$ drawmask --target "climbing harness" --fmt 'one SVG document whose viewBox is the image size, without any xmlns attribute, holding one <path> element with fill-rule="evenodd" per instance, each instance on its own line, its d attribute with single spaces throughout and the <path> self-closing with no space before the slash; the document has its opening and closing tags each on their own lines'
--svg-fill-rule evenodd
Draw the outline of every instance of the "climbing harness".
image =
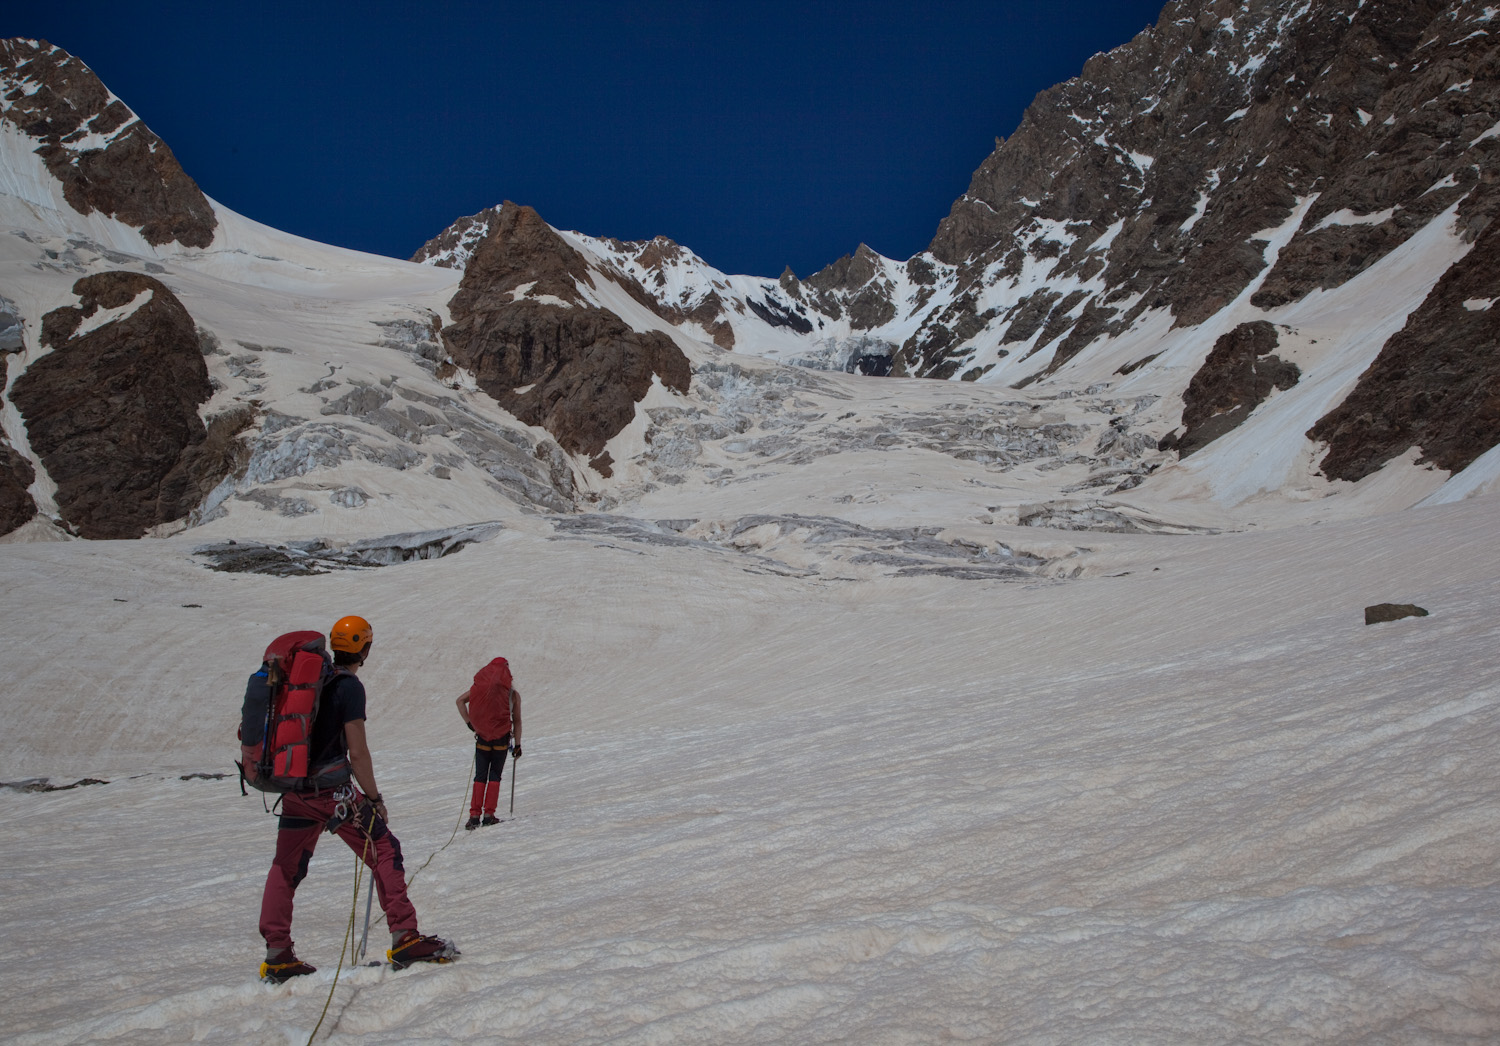
<svg viewBox="0 0 1500 1046">
<path fill-rule="evenodd" d="M 356 801 L 357 794 L 352 783 L 347 783 L 332 792 L 332 797 L 335 801 L 333 816 L 327 822 L 325 828 L 331 834 L 336 834 L 338 830 L 358 808 Z M 370 830 L 366 829 L 366 838 L 368 843 Z"/>
</svg>

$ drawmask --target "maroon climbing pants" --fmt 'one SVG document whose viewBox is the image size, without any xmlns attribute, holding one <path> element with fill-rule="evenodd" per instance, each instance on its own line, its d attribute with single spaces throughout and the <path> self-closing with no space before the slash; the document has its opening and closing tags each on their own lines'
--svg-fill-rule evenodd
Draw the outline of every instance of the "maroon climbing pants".
<svg viewBox="0 0 1500 1046">
<path fill-rule="evenodd" d="M 471 817 L 480 817 L 481 811 L 487 816 L 493 816 L 497 810 L 501 781 L 511 736 L 508 732 L 502 737 L 493 741 L 476 736 L 475 771 L 470 810 Z"/>
<path fill-rule="evenodd" d="M 260 919 L 260 931 L 270 949 L 292 948 L 291 930 L 294 893 L 306 874 L 318 840 L 335 811 L 336 801 L 329 793 L 312 796 L 285 795 L 282 802 L 275 858 L 267 875 Z M 365 863 L 374 874 L 376 891 L 391 933 L 395 934 L 418 927 L 417 914 L 407 895 L 403 857 L 399 841 L 359 795 L 355 814 L 338 827 L 337 834 Z"/>
</svg>

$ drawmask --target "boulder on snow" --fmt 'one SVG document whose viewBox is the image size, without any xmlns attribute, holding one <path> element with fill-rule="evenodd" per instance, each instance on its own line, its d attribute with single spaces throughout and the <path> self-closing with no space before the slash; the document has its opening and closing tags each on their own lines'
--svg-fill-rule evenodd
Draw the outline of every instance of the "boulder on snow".
<svg viewBox="0 0 1500 1046">
<path fill-rule="evenodd" d="M 1403 604 L 1383 603 L 1366 607 L 1364 611 L 1366 625 L 1382 622 L 1394 621 L 1409 617 L 1422 617 L 1429 616 L 1429 611 L 1414 604 Z"/>
</svg>

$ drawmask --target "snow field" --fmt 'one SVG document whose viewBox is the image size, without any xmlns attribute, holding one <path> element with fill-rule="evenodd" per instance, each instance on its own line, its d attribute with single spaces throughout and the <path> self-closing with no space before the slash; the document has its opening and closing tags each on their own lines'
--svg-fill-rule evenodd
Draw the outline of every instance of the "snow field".
<svg viewBox="0 0 1500 1046">
<path fill-rule="evenodd" d="M 275 826 L 230 780 L 176 779 L 228 765 L 240 682 L 265 635 L 355 609 L 375 621 L 369 727 L 378 775 L 412 871 L 449 839 L 460 813 L 471 748 L 451 705 L 470 673 L 497 651 L 513 658 L 527 716 L 514 822 L 455 837 L 412 887 L 424 930 L 456 937 L 465 958 L 447 969 L 345 971 L 323 1029 L 330 1041 L 723 1042 L 1489 1042 L 1500 1029 L 1494 824 L 1500 809 L 1493 616 L 1499 562 L 1490 542 L 1491 498 L 1355 523 L 1214 538 L 1122 538 L 1109 555 L 1138 558 L 1128 576 L 1031 585 L 925 579 L 826 585 L 740 572 L 732 561 L 687 549 L 632 549 L 514 532 L 441 561 L 292 580 L 210 574 L 185 559 L 186 541 L 3 547 L 5 668 L 6 781 L 24 775 L 109 777 L 111 784 L 38 795 L 0 790 L 0 848 L 7 855 L 2 929 L 18 956 L 1 995 L 15 1042 L 304 1042 L 326 1000 L 352 897 L 353 857 L 326 838 L 299 893 L 296 938 L 318 975 L 277 989 L 256 983 L 258 902 Z M 1360 608 L 1383 599 L 1419 601 L 1433 616 L 1365 628 Z M 80 649 L 73 637 L 110 603 L 121 615 Z"/>
</svg>

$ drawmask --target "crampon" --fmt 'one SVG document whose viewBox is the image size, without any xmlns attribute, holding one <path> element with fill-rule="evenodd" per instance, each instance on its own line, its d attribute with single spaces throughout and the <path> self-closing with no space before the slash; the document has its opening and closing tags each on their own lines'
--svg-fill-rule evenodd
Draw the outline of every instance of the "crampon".
<svg viewBox="0 0 1500 1046">
<path fill-rule="evenodd" d="M 456 945 L 441 938 L 419 934 L 415 931 L 408 931 L 386 954 L 393 968 L 399 970 L 418 962 L 426 962 L 444 964 L 457 960 L 461 954 Z"/>
</svg>

